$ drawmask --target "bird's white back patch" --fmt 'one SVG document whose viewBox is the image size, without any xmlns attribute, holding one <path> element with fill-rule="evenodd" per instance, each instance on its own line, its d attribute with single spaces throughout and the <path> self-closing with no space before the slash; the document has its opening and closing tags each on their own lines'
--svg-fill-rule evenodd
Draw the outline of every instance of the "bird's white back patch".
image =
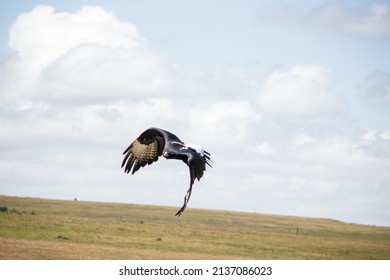
<svg viewBox="0 0 390 280">
<path fill-rule="evenodd" d="M 199 154 L 203 157 L 204 155 L 204 150 L 202 146 L 196 144 L 188 143 L 189 144 L 185 144 L 185 146 L 193 149 Z"/>
</svg>

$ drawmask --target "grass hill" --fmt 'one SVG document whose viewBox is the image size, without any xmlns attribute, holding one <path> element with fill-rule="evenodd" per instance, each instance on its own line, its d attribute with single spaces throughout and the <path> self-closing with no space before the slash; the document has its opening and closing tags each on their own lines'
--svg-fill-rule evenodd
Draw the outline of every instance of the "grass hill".
<svg viewBox="0 0 390 280">
<path fill-rule="evenodd" d="M 175 217 L 176 208 L 112 203 L 103 203 L 76 201 L 68 201 L 0 196 L 0 259 L 364 259 L 390 259 L 390 228 L 345 223 L 333 220 L 224 211 L 205 210 L 188 208 L 180 218 Z"/>
</svg>

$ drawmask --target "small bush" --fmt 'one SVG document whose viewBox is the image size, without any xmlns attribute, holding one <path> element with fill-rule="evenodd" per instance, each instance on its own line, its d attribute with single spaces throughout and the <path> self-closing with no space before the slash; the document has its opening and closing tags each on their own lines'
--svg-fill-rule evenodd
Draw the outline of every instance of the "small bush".
<svg viewBox="0 0 390 280">
<path fill-rule="evenodd" d="M 8 212 L 11 214 L 15 214 L 22 215 L 22 214 L 23 213 L 18 210 L 14 208 L 12 210 L 11 208 Z"/>
<path fill-rule="evenodd" d="M 58 239 L 68 240 L 70 239 L 66 236 L 62 235 L 58 235 L 57 238 Z"/>
<path fill-rule="evenodd" d="M 28 211 L 24 210 L 20 211 L 17 209 L 16 208 L 8 209 L 8 207 L 0 207 L 0 212 L 6 212 L 10 214 L 14 214 L 21 215 L 27 214 L 36 215 L 36 212 L 34 211 Z"/>
</svg>

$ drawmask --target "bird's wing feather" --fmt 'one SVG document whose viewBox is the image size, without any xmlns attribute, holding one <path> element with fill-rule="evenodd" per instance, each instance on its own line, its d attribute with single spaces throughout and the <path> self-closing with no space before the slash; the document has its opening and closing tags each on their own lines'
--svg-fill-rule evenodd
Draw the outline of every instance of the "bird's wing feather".
<svg viewBox="0 0 390 280">
<path fill-rule="evenodd" d="M 142 133 L 137 139 L 133 141 L 130 145 L 123 153 L 125 156 L 122 163 L 122 167 L 125 166 L 125 173 L 129 173 L 131 171 L 133 175 L 137 170 L 138 170 L 148 164 L 152 164 L 153 162 L 157 161 L 159 156 L 161 156 L 165 146 L 166 140 L 165 134 L 160 129 L 154 128 L 150 128 Z"/>
</svg>

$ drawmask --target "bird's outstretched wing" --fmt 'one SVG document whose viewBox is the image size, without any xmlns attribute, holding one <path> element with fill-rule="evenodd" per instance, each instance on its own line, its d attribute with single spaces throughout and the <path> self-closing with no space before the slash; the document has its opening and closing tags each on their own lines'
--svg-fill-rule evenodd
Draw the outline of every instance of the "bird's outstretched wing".
<svg viewBox="0 0 390 280">
<path fill-rule="evenodd" d="M 133 141 L 130 145 L 122 154 L 126 154 L 123 160 L 121 168 L 125 166 L 125 173 L 129 173 L 133 174 L 142 167 L 148 164 L 152 164 L 153 162 L 157 161 L 159 156 L 161 156 L 165 146 L 166 142 L 166 131 L 156 128 L 150 128 L 143 132 L 137 139 Z"/>
</svg>

